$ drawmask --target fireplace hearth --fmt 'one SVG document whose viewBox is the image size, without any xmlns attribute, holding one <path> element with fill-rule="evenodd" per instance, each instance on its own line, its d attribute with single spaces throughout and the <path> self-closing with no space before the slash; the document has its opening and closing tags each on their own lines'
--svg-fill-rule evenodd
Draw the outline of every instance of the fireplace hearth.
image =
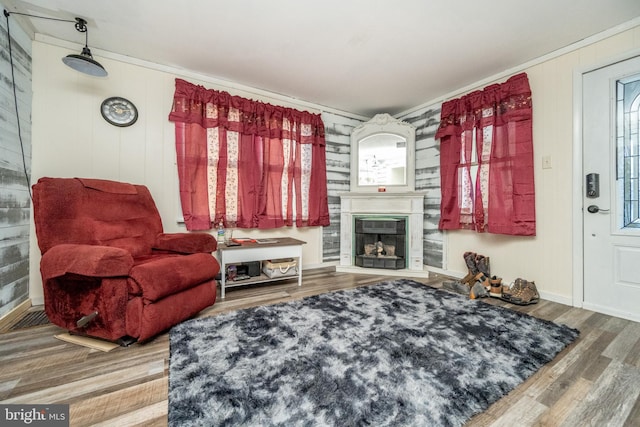
<svg viewBox="0 0 640 427">
<path fill-rule="evenodd" d="M 355 218 L 355 262 L 356 266 L 368 268 L 393 269 L 406 269 L 406 218 L 374 217 Z"/>
</svg>

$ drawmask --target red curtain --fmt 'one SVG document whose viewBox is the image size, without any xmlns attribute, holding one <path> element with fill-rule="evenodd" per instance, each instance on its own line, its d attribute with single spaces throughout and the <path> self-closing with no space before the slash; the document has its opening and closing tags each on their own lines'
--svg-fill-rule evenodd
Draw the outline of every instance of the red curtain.
<svg viewBox="0 0 640 427">
<path fill-rule="evenodd" d="M 532 115 L 531 91 L 526 73 L 521 73 L 510 78 L 502 84 L 495 84 L 456 99 L 444 102 L 441 111 L 441 121 L 435 137 L 440 139 L 441 187 L 442 196 L 439 229 L 473 229 L 477 231 L 511 235 L 535 235 L 535 198 L 533 162 Z"/>
<path fill-rule="evenodd" d="M 168 120 L 175 122 L 177 162 L 183 215 L 188 230 L 206 230 L 217 226 L 221 220 L 226 227 L 267 229 L 285 226 L 329 226 L 326 179 L 326 161 L 324 127 L 320 115 L 258 102 L 195 85 L 177 78 L 173 106 Z"/>
</svg>

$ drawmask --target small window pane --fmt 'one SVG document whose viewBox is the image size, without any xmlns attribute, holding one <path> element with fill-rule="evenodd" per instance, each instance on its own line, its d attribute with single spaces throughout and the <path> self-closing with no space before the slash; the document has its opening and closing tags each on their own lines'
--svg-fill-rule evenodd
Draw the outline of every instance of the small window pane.
<svg viewBox="0 0 640 427">
<path fill-rule="evenodd" d="M 640 75 L 617 82 L 616 105 L 616 126 L 617 168 L 616 175 L 618 180 L 622 179 L 623 185 L 619 187 L 621 194 L 618 194 L 619 205 L 623 210 L 623 222 L 622 227 L 632 227 L 637 228 L 640 224 L 640 140 L 639 136 L 640 122 Z"/>
</svg>

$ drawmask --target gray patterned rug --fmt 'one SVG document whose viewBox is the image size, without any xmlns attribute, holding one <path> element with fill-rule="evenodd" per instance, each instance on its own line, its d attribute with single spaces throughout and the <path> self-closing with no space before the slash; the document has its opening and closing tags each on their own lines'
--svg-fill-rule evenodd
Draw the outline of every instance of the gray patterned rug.
<svg viewBox="0 0 640 427">
<path fill-rule="evenodd" d="M 403 279 L 310 297 L 297 301 L 253 308 L 187 321 L 173 328 L 170 335 L 169 426 L 459 426 L 506 394 L 548 362 L 579 335 L 577 330 Z"/>
</svg>

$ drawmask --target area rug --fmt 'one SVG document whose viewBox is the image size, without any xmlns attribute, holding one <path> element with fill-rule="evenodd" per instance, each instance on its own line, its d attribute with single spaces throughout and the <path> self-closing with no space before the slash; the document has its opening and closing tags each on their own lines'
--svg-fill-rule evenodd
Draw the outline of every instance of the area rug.
<svg viewBox="0 0 640 427">
<path fill-rule="evenodd" d="M 523 314 L 403 279 L 309 297 L 298 301 L 258 307 L 187 321 L 173 328 L 170 333 L 169 426 L 459 426 L 506 394 L 548 362 L 579 335 L 577 330 Z"/>
</svg>

